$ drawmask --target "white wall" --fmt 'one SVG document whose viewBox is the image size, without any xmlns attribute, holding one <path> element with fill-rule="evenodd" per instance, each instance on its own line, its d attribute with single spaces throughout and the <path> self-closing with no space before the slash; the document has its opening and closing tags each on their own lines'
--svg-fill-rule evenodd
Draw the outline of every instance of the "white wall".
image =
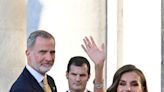
<svg viewBox="0 0 164 92">
<path fill-rule="evenodd" d="M 124 59 L 125 63 L 129 63 L 132 62 L 137 66 L 144 71 L 145 74 L 147 79 L 149 92 L 160 92 L 161 88 L 160 89 L 161 81 L 161 14 L 160 16 L 161 8 L 160 4 L 161 6 L 160 0 L 141 0 L 131 1 L 126 0 L 124 3 L 124 49 Z M 156 85 L 151 85 L 154 84 Z"/>
<path fill-rule="evenodd" d="M 124 65 L 130 63 L 135 65 L 141 69 L 144 73 L 146 77 L 148 84 L 148 88 L 149 92 L 160 92 L 161 88 L 161 37 L 161 14 L 160 16 L 161 8 L 160 4 L 161 6 L 160 0 L 123 0 L 123 35 L 122 33 L 123 39 L 123 49 L 121 53 L 122 53 L 123 59 L 121 63 Z M 114 67 L 110 64 L 116 65 L 117 58 L 116 57 L 111 59 L 112 55 L 111 50 L 112 47 L 109 45 L 114 44 L 117 46 L 117 44 L 109 39 L 110 38 L 116 41 L 117 40 L 116 38 L 118 37 L 109 37 L 113 34 L 114 35 L 116 35 L 115 30 L 116 32 L 116 23 L 114 22 L 112 23 L 110 19 L 114 18 L 115 20 L 116 18 L 117 17 L 113 14 L 116 9 L 113 7 L 111 3 L 117 4 L 117 1 L 113 1 L 109 0 L 108 3 L 108 26 L 108 48 L 109 46 L 108 53 L 108 65 L 108 69 L 107 73 L 109 80 L 112 80 L 113 75 L 115 70 L 116 70 L 116 66 Z M 108 84 L 109 86 L 111 83 L 111 81 L 109 81 Z M 115 27 L 111 28 L 111 24 Z M 117 50 L 112 50 L 116 53 Z M 110 8 L 110 7 L 112 7 L 114 8 Z"/>
<path fill-rule="evenodd" d="M 102 1 L 96 0 L 52 0 L 46 1 L 48 0 L 42 0 L 42 9 L 39 29 L 43 29 L 48 31 L 53 34 L 56 40 L 56 58 L 54 66 L 49 73 L 55 80 L 57 87 L 59 92 L 64 92 L 68 89 L 68 85 L 66 77 L 65 78 L 67 64 L 70 58 L 74 56 L 80 55 L 84 56 L 90 60 L 91 61 L 86 54 L 81 47 L 81 45 L 83 42 L 83 38 L 86 36 L 93 36 L 96 41 L 96 42 L 99 46 L 102 42 L 105 42 L 105 0 L 100 0 Z M 93 90 L 94 68 L 93 63 L 91 62 L 91 76 L 89 82 L 88 81 L 87 87 L 89 90 Z"/>
</svg>

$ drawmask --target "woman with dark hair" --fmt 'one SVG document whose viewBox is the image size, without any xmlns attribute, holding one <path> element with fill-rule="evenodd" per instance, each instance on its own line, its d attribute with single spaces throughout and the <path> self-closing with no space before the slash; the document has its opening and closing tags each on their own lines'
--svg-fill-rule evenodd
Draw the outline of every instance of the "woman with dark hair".
<svg viewBox="0 0 164 92">
<path fill-rule="evenodd" d="M 147 87 L 146 80 L 144 75 L 141 70 L 137 68 L 133 65 L 128 64 L 123 66 L 117 70 L 114 76 L 112 85 L 108 88 L 106 92 L 148 92 Z M 87 37 L 86 37 L 82 40 L 84 40 L 84 45 L 82 45 L 82 46 L 84 50 L 88 55 L 90 58 L 95 64 L 95 73 L 94 88 L 94 92 L 104 92 L 103 70 L 105 58 L 106 56 L 104 45 L 102 43 L 102 47 L 100 48 L 99 49 L 91 36 L 90 39 Z"/>
<path fill-rule="evenodd" d="M 107 92 L 148 92 L 147 87 L 147 85 L 145 77 L 141 70 L 137 68 L 133 65 L 127 64 L 129 65 L 124 65 L 124 66 L 118 69 L 113 78 L 113 82 L 111 86 L 107 89 Z"/>
</svg>

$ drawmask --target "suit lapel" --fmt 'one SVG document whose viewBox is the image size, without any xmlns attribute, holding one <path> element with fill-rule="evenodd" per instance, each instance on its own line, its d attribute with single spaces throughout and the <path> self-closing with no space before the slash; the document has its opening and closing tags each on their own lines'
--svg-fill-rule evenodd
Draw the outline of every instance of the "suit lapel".
<svg viewBox="0 0 164 92">
<path fill-rule="evenodd" d="M 23 73 L 30 83 L 32 85 L 29 85 L 33 87 L 33 91 L 36 92 L 44 92 L 42 88 L 37 81 L 27 69 L 25 68 Z"/>
<path fill-rule="evenodd" d="M 23 71 L 23 76 L 25 76 L 28 81 L 29 81 L 31 85 L 29 85 L 33 87 L 32 90 L 33 88 L 33 92 L 44 92 L 43 88 L 42 88 L 35 78 L 33 76 L 27 69 L 26 66 Z M 54 81 L 49 75 L 47 76 L 48 80 L 48 84 L 49 84 L 52 91 L 53 92 L 57 92 L 57 89 Z"/>
<path fill-rule="evenodd" d="M 49 84 L 52 91 L 53 92 L 57 92 L 57 90 L 54 80 L 52 79 L 53 78 L 48 75 L 47 77 L 48 79 L 48 84 Z"/>
</svg>

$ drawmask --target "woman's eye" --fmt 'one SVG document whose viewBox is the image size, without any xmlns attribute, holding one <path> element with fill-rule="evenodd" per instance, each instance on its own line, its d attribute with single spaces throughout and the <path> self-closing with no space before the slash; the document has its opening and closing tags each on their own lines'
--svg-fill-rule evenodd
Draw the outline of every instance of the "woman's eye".
<svg viewBox="0 0 164 92">
<path fill-rule="evenodd" d="M 123 86 L 127 84 L 124 82 L 119 82 L 119 85 Z"/>
<path fill-rule="evenodd" d="M 133 86 L 137 86 L 140 85 L 136 82 L 132 82 L 131 85 Z"/>
</svg>

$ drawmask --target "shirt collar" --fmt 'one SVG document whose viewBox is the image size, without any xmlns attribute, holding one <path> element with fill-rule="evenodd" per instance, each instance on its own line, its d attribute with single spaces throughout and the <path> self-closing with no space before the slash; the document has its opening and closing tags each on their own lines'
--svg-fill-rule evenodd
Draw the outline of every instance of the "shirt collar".
<svg viewBox="0 0 164 92">
<path fill-rule="evenodd" d="M 26 67 L 27 69 L 33 76 L 37 81 L 38 83 L 42 82 L 42 81 L 44 78 L 44 76 L 39 73 L 35 70 L 29 65 L 27 63 Z"/>
<path fill-rule="evenodd" d="M 87 89 L 85 89 L 84 92 L 87 92 Z M 69 89 L 68 92 L 71 92 Z"/>
</svg>

